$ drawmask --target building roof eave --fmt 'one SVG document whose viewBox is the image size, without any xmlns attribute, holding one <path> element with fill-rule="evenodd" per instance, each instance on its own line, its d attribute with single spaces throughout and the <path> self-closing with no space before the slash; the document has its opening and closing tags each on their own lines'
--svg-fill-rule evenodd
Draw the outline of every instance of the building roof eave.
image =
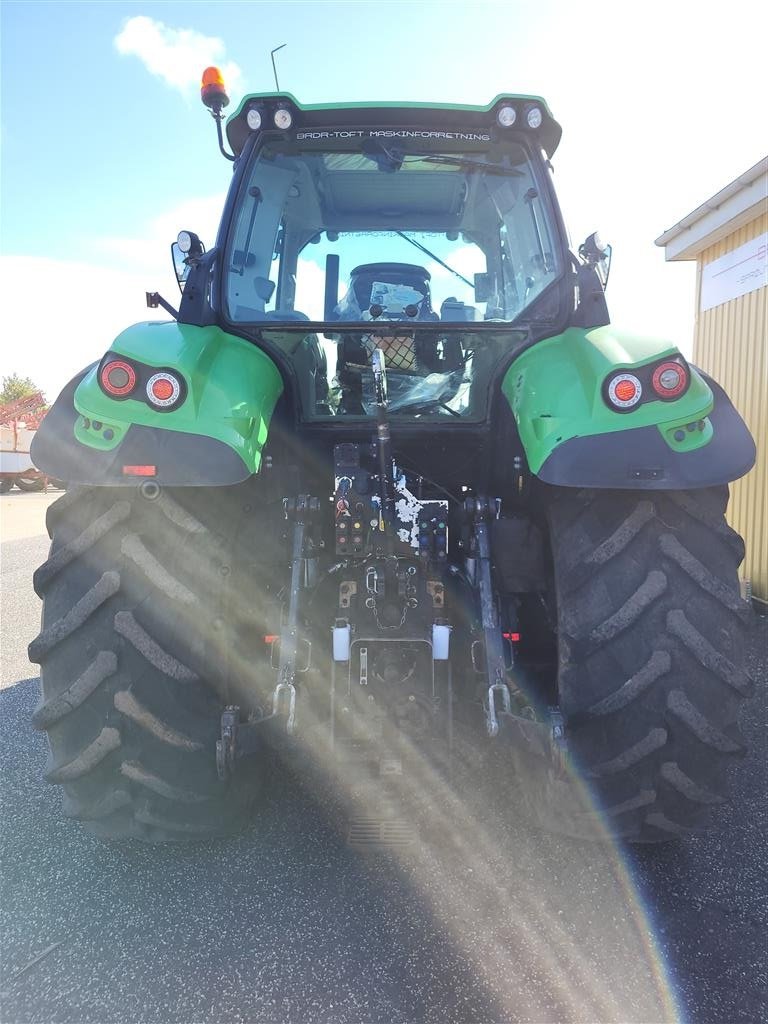
<svg viewBox="0 0 768 1024">
<path fill-rule="evenodd" d="M 694 260 L 702 251 L 751 220 L 768 208 L 768 157 L 765 157 L 744 173 L 657 238 L 655 244 L 665 249 L 665 260 L 670 261 Z"/>
</svg>

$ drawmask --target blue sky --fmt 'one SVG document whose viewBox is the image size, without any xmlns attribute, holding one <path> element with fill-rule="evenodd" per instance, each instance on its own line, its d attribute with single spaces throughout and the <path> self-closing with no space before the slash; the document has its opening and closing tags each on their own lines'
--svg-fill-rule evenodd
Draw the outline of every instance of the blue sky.
<svg viewBox="0 0 768 1024">
<path fill-rule="evenodd" d="M 30 373 L 52 397 L 72 373 L 104 352 L 119 329 L 147 316 L 143 291 L 157 288 L 176 299 L 167 248 L 180 227 L 193 228 L 210 244 L 231 169 L 217 151 L 213 122 L 199 103 L 199 75 L 208 62 L 227 67 L 233 106 L 245 92 L 272 88 L 270 48 L 288 42 L 277 58 L 281 85 L 306 102 L 372 99 L 486 103 L 500 91 L 543 94 L 565 131 L 555 162 L 555 183 L 575 244 L 596 228 L 615 246 L 608 297 L 614 320 L 624 326 L 672 338 L 689 352 L 693 324 L 694 274 L 690 265 L 665 265 L 653 238 L 765 155 L 768 144 L 764 123 L 764 42 L 768 25 L 763 3 L 666 2 L 583 4 L 541 0 L 535 3 L 362 3 L 72 3 L 5 0 L 0 9 L 2 58 L 0 242 L 5 299 L 5 338 L 1 372 Z"/>
</svg>

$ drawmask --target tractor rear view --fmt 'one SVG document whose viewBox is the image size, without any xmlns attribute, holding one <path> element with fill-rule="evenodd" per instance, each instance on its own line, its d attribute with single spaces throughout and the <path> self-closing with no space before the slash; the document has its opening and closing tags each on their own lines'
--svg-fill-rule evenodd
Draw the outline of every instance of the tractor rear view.
<svg viewBox="0 0 768 1024">
<path fill-rule="evenodd" d="M 755 444 L 721 387 L 687 362 L 673 343 L 624 334 L 611 327 L 604 295 L 611 252 L 595 234 L 570 253 L 549 166 L 562 132 L 542 99 L 503 95 L 485 107 L 400 104 L 303 105 L 287 94 L 246 96 L 222 133 L 224 85 L 209 68 L 202 89 L 234 173 L 215 245 L 207 250 L 192 230 L 181 231 L 173 252 L 182 291 L 179 308 L 151 292 L 172 319 L 131 326 L 65 388 L 34 440 L 35 465 L 70 484 L 67 494 L 50 508 L 51 555 L 34 577 L 44 619 L 29 656 L 42 665 L 43 696 L 33 724 L 47 733 L 51 752 L 48 780 L 63 787 L 65 812 L 105 837 L 159 840 L 213 835 L 244 826 L 268 765 L 286 749 L 303 749 L 316 770 L 388 787 L 401 780 L 448 779 L 460 744 L 464 769 L 492 761 L 512 778 L 532 779 L 526 803 L 541 822 L 569 834 L 587 834 L 596 811 L 614 833 L 636 841 L 664 841 L 696 828 L 725 797 L 727 768 L 744 750 L 736 716 L 752 687 L 742 661 L 751 608 L 741 599 L 737 575 L 744 545 L 724 520 L 730 482 L 750 470 Z M 594 804 L 556 799 L 579 778 Z"/>
</svg>

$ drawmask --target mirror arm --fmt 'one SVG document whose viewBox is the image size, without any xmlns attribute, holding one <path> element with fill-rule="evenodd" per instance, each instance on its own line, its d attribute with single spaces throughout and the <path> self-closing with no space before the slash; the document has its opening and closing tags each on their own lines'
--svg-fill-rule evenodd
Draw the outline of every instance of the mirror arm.
<svg viewBox="0 0 768 1024">
<path fill-rule="evenodd" d="M 220 151 L 227 160 L 234 162 L 236 157 L 225 150 L 223 137 L 222 126 L 223 117 L 220 106 L 218 110 L 211 109 L 211 115 L 214 119 L 216 123 L 218 142 Z"/>
<path fill-rule="evenodd" d="M 177 322 L 179 317 L 179 312 L 157 292 L 146 292 L 146 304 L 148 308 L 156 308 L 161 307 L 173 317 Z"/>
</svg>

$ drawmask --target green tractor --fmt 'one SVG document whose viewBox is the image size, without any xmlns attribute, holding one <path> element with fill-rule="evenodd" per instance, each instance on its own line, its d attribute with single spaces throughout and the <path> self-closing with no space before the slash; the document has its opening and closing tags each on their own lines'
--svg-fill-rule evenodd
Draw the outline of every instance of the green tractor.
<svg viewBox="0 0 768 1024">
<path fill-rule="evenodd" d="M 42 666 L 42 701 L 32 720 L 50 741 L 48 780 L 63 788 L 65 812 L 103 837 L 154 841 L 221 834 L 244 825 L 262 779 L 277 759 L 305 753 L 312 772 L 368 778 L 390 787 L 433 773 L 450 780 L 454 761 L 531 779 L 528 803 L 547 825 L 578 836 L 592 813 L 629 841 L 661 842 L 696 829 L 725 794 L 727 768 L 744 751 L 736 716 L 752 685 L 742 665 L 750 611 L 736 579 L 744 544 L 724 520 L 729 482 L 749 471 L 755 443 L 723 390 L 668 343 L 611 328 L 604 294 L 611 251 L 594 234 L 573 254 L 554 191 L 550 161 L 562 133 L 543 99 L 504 94 L 485 106 L 398 104 L 302 105 L 287 93 L 248 95 L 221 129 L 227 97 L 217 72 L 207 70 L 202 90 L 234 172 L 215 245 L 207 250 L 193 231 L 182 231 L 171 249 L 182 292 L 178 310 L 155 292 L 146 297 L 172 319 L 132 325 L 65 387 L 34 439 L 34 463 L 69 487 L 48 512 L 51 554 L 34 576 L 44 615 L 29 657 Z M 587 806 L 556 794 L 577 786 L 590 795 Z"/>
</svg>

